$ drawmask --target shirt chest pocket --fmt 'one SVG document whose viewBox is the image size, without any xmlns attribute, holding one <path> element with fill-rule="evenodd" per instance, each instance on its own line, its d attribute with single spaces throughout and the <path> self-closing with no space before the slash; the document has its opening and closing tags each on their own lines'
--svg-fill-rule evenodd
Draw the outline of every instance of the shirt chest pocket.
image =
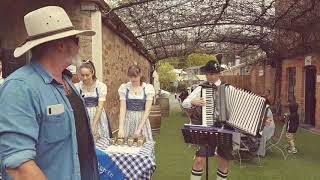
<svg viewBox="0 0 320 180">
<path fill-rule="evenodd" d="M 67 115 L 64 111 L 63 113 L 54 115 L 47 115 L 47 117 L 44 126 L 44 139 L 46 143 L 51 143 L 61 141 L 67 138 L 71 134 L 69 126 L 69 121 L 67 121 Z"/>
</svg>

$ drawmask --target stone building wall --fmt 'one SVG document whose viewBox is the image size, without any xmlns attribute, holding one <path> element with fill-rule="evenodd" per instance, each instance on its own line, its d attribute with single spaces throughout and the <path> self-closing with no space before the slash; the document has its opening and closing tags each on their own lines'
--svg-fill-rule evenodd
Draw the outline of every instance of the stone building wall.
<svg viewBox="0 0 320 180">
<path fill-rule="evenodd" d="M 151 66 L 149 61 L 148 61 L 136 51 L 127 43 L 107 27 L 103 25 L 102 35 L 103 33 L 103 63 L 104 69 L 103 73 L 104 81 L 108 87 L 107 104 L 106 109 L 112 120 L 113 129 L 117 129 L 118 125 L 119 102 L 118 89 L 122 83 L 124 83 L 128 81 L 127 73 L 128 67 L 134 64 L 138 64 L 142 70 L 143 75 L 146 79 L 146 82 L 149 82 L 149 76 L 151 72 Z"/>
</svg>

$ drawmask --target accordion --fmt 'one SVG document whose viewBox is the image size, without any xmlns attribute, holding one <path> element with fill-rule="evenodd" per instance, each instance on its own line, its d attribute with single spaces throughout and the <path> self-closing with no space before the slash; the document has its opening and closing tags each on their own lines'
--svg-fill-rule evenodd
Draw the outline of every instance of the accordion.
<svg viewBox="0 0 320 180">
<path fill-rule="evenodd" d="M 223 84 L 217 87 L 207 86 L 202 86 L 201 96 L 206 101 L 206 105 L 202 107 L 202 126 L 213 126 L 214 122 L 223 122 L 228 125 L 240 131 L 240 132 L 254 136 L 258 135 L 258 134 L 262 129 L 266 108 L 266 99 L 253 93 L 225 84 Z"/>
</svg>

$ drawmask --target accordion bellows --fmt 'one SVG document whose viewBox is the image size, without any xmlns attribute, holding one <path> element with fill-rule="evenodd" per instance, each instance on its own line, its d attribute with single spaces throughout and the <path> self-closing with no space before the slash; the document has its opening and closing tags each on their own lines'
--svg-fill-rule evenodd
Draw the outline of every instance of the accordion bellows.
<svg viewBox="0 0 320 180">
<path fill-rule="evenodd" d="M 230 86 L 226 86 L 225 90 L 226 94 L 226 103 L 227 111 L 229 112 L 229 116 L 228 123 L 234 127 L 247 133 L 255 136 L 261 128 L 265 113 L 266 106 L 266 102 L 265 98 L 256 95 L 252 93 Z"/>
<path fill-rule="evenodd" d="M 202 126 L 212 126 L 215 121 L 223 121 L 225 122 L 234 128 L 240 130 L 241 132 L 255 136 L 259 133 L 262 128 L 264 116 L 265 116 L 266 102 L 265 98 L 262 97 L 250 92 L 225 84 L 218 87 L 213 88 L 207 87 L 202 87 L 202 96 L 206 102 L 206 106 L 202 107 Z M 217 112 L 213 109 L 217 109 L 219 113 L 218 115 L 214 114 Z"/>
</svg>

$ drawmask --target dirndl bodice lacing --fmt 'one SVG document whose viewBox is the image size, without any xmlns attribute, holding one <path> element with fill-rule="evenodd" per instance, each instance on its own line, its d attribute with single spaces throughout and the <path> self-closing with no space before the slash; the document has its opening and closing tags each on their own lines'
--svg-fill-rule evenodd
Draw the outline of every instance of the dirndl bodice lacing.
<svg viewBox="0 0 320 180">
<path fill-rule="evenodd" d="M 146 95 L 145 88 L 143 88 L 143 91 L 144 95 L 143 99 L 129 99 L 129 89 L 127 89 L 126 98 L 126 102 L 127 110 L 130 111 L 145 111 L 146 97 L 147 97 Z"/>
</svg>

